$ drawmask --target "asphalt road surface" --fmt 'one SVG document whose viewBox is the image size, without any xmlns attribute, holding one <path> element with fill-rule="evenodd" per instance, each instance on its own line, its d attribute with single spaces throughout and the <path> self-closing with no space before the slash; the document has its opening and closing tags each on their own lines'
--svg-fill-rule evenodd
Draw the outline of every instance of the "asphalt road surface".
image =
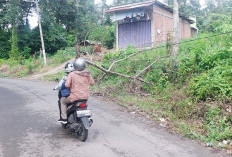
<svg viewBox="0 0 232 157">
<path fill-rule="evenodd" d="M 197 143 L 179 136 L 171 134 L 157 127 L 153 127 L 149 122 L 130 113 L 124 111 L 123 107 L 117 105 L 111 102 L 105 101 L 101 98 L 92 96 L 88 103 L 93 112 L 93 117 L 94 122 L 89 131 L 89 136 L 86 142 L 82 142 L 77 139 L 66 130 L 62 128 L 58 121 L 57 92 L 52 90 L 56 84 L 47 82 L 18 80 L 10 79 L 0 78 L 0 156 L 7 157 L 81 157 L 218 157 L 223 155 L 219 152 L 213 152 L 207 148 Z"/>
</svg>

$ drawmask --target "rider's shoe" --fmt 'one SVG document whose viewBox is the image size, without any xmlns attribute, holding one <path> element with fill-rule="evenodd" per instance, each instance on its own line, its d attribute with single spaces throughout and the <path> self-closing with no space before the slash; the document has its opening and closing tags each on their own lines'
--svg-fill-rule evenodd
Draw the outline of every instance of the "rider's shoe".
<svg viewBox="0 0 232 157">
<path fill-rule="evenodd" d="M 57 121 L 62 123 L 65 124 L 67 123 L 67 119 L 63 119 L 61 118 Z"/>
</svg>

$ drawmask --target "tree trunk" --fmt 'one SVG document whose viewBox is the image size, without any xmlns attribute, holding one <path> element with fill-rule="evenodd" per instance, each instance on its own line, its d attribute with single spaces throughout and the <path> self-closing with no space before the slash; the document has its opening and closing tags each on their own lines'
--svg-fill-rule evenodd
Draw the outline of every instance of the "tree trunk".
<svg viewBox="0 0 232 157">
<path fill-rule="evenodd" d="M 179 13 L 178 4 L 177 0 L 174 0 L 173 15 L 173 26 L 174 30 L 173 37 L 173 45 L 172 58 L 174 58 L 177 54 L 179 50 L 180 32 L 179 34 Z"/>
<path fill-rule="evenodd" d="M 15 27 L 16 24 L 13 24 L 12 32 L 11 45 L 11 50 L 9 55 L 10 57 L 11 58 L 15 60 L 21 60 L 19 59 L 18 44 L 18 37 L 16 29 L 16 25 Z"/>
<path fill-rule="evenodd" d="M 46 55 L 44 43 L 43 35 L 42 30 L 40 13 L 38 3 L 38 1 L 35 1 L 36 5 L 36 8 L 38 16 L 38 22 L 40 33 L 42 47 L 42 51 L 44 59 L 44 63 L 46 66 L 47 61 L 46 63 Z"/>
</svg>

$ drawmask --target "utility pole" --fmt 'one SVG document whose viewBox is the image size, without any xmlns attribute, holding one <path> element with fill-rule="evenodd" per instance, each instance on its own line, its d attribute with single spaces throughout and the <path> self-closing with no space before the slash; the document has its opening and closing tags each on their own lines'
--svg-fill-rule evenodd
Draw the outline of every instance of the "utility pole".
<svg viewBox="0 0 232 157">
<path fill-rule="evenodd" d="M 43 36 L 41 22 L 40 12 L 38 4 L 38 0 L 37 0 L 33 2 L 37 3 L 36 4 L 36 8 L 38 17 L 38 22 L 40 33 L 41 42 L 42 46 L 42 50 L 44 61 L 45 66 L 47 64 L 46 57 L 45 49 Z"/>
<path fill-rule="evenodd" d="M 173 59 L 175 55 L 176 56 L 179 50 L 180 32 L 179 34 L 179 13 L 178 4 L 177 0 L 174 0 L 173 15 L 173 26 L 174 30 L 173 37 L 173 47 L 172 53 L 171 55 Z"/>
</svg>

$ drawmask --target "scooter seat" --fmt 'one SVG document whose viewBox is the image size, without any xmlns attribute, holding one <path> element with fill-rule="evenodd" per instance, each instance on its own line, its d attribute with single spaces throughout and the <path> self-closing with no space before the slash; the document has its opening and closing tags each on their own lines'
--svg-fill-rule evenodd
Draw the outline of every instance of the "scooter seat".
<svg viewBox="0 0 232 157">
<path fill-rule="evenodd" d="M 86 103 L 87 101 L 87 99 L 79 99 L 81 100 L 77 100 L 73 102 L 68 104 L 68 106 L 73 105 L 75 105 L 79 103 Z"/>
</svg>

